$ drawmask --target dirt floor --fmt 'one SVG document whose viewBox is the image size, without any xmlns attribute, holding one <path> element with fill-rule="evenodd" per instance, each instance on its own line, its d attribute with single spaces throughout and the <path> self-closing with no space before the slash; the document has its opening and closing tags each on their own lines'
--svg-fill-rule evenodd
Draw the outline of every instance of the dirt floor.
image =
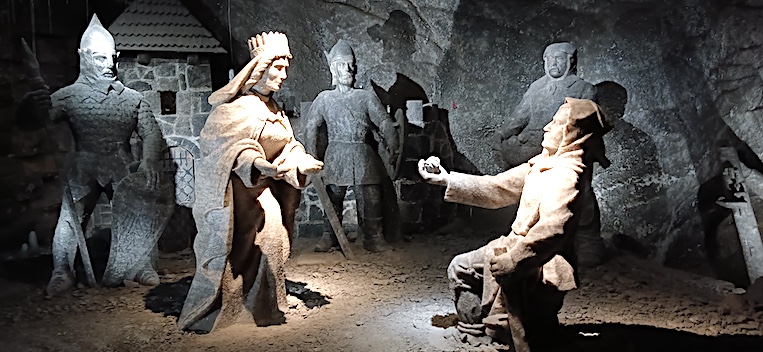
<svg viewBox="0 0 763 352">
<path fill-rule="evenodd" d="M 81 288 L 50 300 L 42 294 L 49 270 L 50 257 L 2 263 L 0 285 L 0 351 L 382 351 L 492 351 L 490 346 L 472 347 L 459 342 L 453 336 L 455 329 L 435 326 L 453 324 L 455 310 L 447 289 L 446 268 L 452 256 L 480 246 L 497 235 L 486 233 L 467 236 L 445 235 L 424 236 L 397 245 L 394 251 L 378 254 L 367 253 L 354 243 L 357 261 L 346 262 L 339 252 L 321 254 L 310 252 L 316 239 L 297 239 L 287 271 L 290 306 L 286 324 L 274 326 L 237 325 L 211 334 L 201 335 L 179 332 L 175 323 L 192 277 L 194 257 L 190 251 L 161 255 L 160 262 L 161 285 L 157 287 Z M 567 331 L 577 336 L 571 344 L 584 351 L 763 351 L 763 302 L 754 303 L 754 298 L 728 283 L 661 267 L 623 254 L 596 268 L 581 272 L 581 288 L 567 295 L 560 319 Z"/>
</svg>

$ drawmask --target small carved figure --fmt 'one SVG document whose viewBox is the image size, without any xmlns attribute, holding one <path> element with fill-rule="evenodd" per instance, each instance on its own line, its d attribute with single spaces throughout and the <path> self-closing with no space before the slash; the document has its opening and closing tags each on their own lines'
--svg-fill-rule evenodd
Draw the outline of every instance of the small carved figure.
<svg viewBox="0 0 763 352">
<path fill-rule="evenodd" d="M 320 125 L 326 124 L 328 143 L 325 152 L 325 169 L 322 175 L 330 199 L 337 214 L 340 218 L 343 210 L 343 202 L 349 186 L 354 188 L 359 223 L 363 237 L 363 247 L 369 251 L 378 252 L 390 249 L 383 235 L 382 182 L 389 177 L 382 162 L 392 162 L 392 160 L 382 160 L 374 147 L 375 142 L 393 158 L 397 158 L 398 141 L 394 123 L 373 91 L 354 88 L 356 70 L 354 53 L 347 41 L 339 40 L 327 55 L 335 89 L 321 92 L 312 103 L 307 115 L 305 143 L 309 153 L 319 156 L 318 133 Z M 314 251 L 325 252 L 339 243 L 327 219 L 324 228 L 323 236 L 316 246 Z"/>
<path fill-rule="evenodd" d="M 603 151 L 602 135 L 610 129 L 610 125 L 598 106 L 593 101 L 568 98 L 545 127 L 542 152 L 527 162 L 495 176 L 476 176 L 444 171 L 436 157 L 419 161 L 419 172 L 428 183 L 446 186 L 445 200 L 481 207 L 496 208 L 518 203 L 517 214 L 509 233 L 476 250 L 456 256 L 448 266 L 448 275 L 459 319 L 458 328 L 461 332 L 475 336 L 488 336 L 503 343 L 512 343 L 516 351 L 529 351 L 530 347 L 554 340 L 551 336 L 558 328 L 557 314 L 562 305 L 565 292 L 576 288 L 574 238 L 584 202 L 582 191 L 590 181 L 590 175 L 594 162 L 602 161 Z"/>
<path fill-rule="evenodd" d="M 53 273 L 46 291 L 51 296 L 70 288 L 74 283 L 74 267 L 77 244 L 74 227 L 86 225 L 102 192 L 112 201 L 112 236 L 108 264 L 101 284 L 108 286 L 121 285 L 125 280 L 147 285 L 159 285 L 159 278 L 152 263 L 152 254 L 171 211 L 171 182 L 162 182 L 158 164 L 163 138 L 149 106 L 141 93 L 124 86 L 117 78 L 115 61 L 117 54 L 112 36 L 101 24 L 94 15 L 80 42 L 80 71 L 78 80 L 50 95 L 46 88 L 29 93 L 29 99 L 39 101 L 42 96 L 52 106 L 49 117 L 54 121 L 66 121 L 72 133 L 75 149 L 71 164 L 64 172 L 74 203 L 74 210 L 64 201 L 55 231 L 52 247 L 54 263 Z M 138 166 L 132 154 L 130 140 L 134 132 L 142 139 L 142 157 Z M 84 222 L 78 225 L 71 220 L 80 218 Z"/>
<path fill-rule="evenodd" d="M 213 108 L 201 132 L 199 142 L 201 153 L 197 176 L 196 200 L 193 211 L 198 231 L 194 244 L 197 268 L 178 323 L 181 329 L 203 332 L 221 328 L 239 321 L 253 321 L 258 325 L 280 324 L 285 321 L 283 312 L 287 310 L 284 265 L 289 256 L 294 227 L 294 216 L 300 200 L 300 190 L 308 185 L 309 176 L 322 170 L 323 164 L 305 152 L 303 145 L 295 139 L 288 119 L 272 97 L 286 78 L 291 55 L 286 35 L 276 32 L 260 33 L 248 41 L 252 59 L 227 85 L 211 95 L 209 101 Z"/>
<path fill-rule="evenodd" d="M 542 151 L 541 144 L 543 137 L 543 128 L 551 119 L 566 97 L 591 100 L 596 101 L 596 87 L 577 76 L 577 52 L 575 47 L 567 42 L 548 44 L 543 55 L 545 75 L 532 83 L 511 115 L 496 132 L 495 139 L 496 148 L 503 159 L 505 165 L 499 165 L 507 169 L 522 164 Z"/>
</svg>

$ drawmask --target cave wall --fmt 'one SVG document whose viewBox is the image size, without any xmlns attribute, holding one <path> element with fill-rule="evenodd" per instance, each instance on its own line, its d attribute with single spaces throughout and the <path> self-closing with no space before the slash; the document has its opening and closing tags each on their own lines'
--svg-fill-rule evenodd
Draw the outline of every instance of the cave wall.
<svg viewBox="0 0 763 352">
<path fill-rule="evenodd" d="M 384 94 L 402 79 L 409 83 L 409 88 L 386 97 L 393 100 L 419 94 L 446 111 L 451 135 L 461 158 L 452 168 L 489 174 L 498 172 L 486 140 L 512 112 L 530 83 L 543 75 L 541 53 L 548 43 L 571 40 L 578 48 L 578 75 L 597 86 L 602 104 L 616 117 L 615 128 L 605 139 L 612 167 L 595 171 L 594 187 L 601 206 L 604 238 L 622 234 L 636 241 L 653 260 L 679 266 L 702 262 L 708 226 L 699 205 L 715 196 L 715 178 L 719 173 L 717 145 L 732 144 L 749 167 L 763 171 L 759 157 L 763 152 L 762 126 L 763 84 L 761 63 L 763 0 L 708 1 L 684 0 L 669 2 L 650 0 L 505 1 L 413 0 L 357 0 L 249 1 L 181 0 L 198 19 L 213 32 L 230 54 L 224 62 L 212 62 L 213 70 L 240 69 L 248 59 L 246 39 L 261 31 L 278 30 L 287 33 L 294 56 L 284 88 L 276 98 L 288 108 L 297 110 L 294 125 L 299 127 L 299 102 L 312 100 L 320 91 L 329 88 L 330 76 L 324 55 L 338 39 L 348 40 L 355 48 L 358 64 L 358 85 Z M 51 26 L 50 36 L 76 41 L 85 25 L 65 25 L 54 17 Z M 100 14 L 105 24 L 120 12 L 121 1 L 108 1 L 91 10 Z M 8 28 L 31 25 L 11 17 L 22 2 L 10 0 L 17 8 L 2 7 Z M 5 101 L 9 107 L 20 98 L 15 85 L 3 85 Z M 491 219 L 498 224 L 507 223 L 506 212 L 495 212 Z M 44 75 L 68 76 L 43 64 Z M 6 107 L 2 121 L 6 121 L 13 108 Z M 14 29 L 11 33 L 29 35 L 29 31 Z M 45 28 L 45 21 L 38 21 L 37 28 Z"/>
<path fill-rule="evenodd" d="M 468 162 L 455 167 L 468 170 L 472 165 L 483 174 L 501 171 L 493 161 L 487 139 L 509 115 L 531 82 L 543 75 L 541 53 L 547 44 L 558 41 L 572 41 L 578 48 L 578 70 L 581 77 L 598 86 L 603 105 L 616 116 L 615 129 L 605 140 L 612 167 L 598 170 L 594 181 L 601 208 L 604 237 L 623 235 L 636 240 L 655 260 L 678 266 L 700 265 L 704 256 L 705 229 L 699 209 L 700 187 L 720 172 L 716 146 L 729 143 L 746 155 L 751 167 L 756 167 L 763 149 L 759 111 L 762 87 L 758 64 L 760 5 L 757 1 L 627 1 L 609 0 L 553 1 L 489 1 L 423 0 L 401 1 L 340 0 L 300 1 L 298 5 L 273 1 L 230 1 L 233 15 L 228 16 L 226 6 L 210 0 L 188 0 L 217 11 L 217 19 L 226 27 L 230 23 L 237 62 L 244 63 L 244 38 L 261 30 L 283 30 L 289 35 L 295 58 L 281 99 L 311 100 L 320 90 L 328 88 L 330 79 L 323 55 L 339 38 L 347 40 L 355 47 L 358 63 L 358 85 L 368 88 L 371 83 L 388 90 L 401 74 L 422 88 L 428 100 L 447 110 L 455 146 Z M 495 222 L 506 222 L 505 213 L 496 212 Z"/>
</svg>

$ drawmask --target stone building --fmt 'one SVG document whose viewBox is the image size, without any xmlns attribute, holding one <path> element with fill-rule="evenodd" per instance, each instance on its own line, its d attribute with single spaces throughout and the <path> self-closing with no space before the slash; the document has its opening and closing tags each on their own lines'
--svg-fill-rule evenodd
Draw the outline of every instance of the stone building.
<svg viewBox="0 0 763 352">
<path fill-rule="evenodd" d="M 198 136 L 212 107 L 206 102 L 212 90 L 210 55 L 227 53 L 220 44 L 183 5 L 179 0 L 134 0 L 108 28 L 113 35 L 120 55 L 118 68 L 120 80 L 127 86 L 143 93 L 151 105 L 168 147 L 164 163 L 166 172 L 173 174 L 176 185 L 176 203 L 180 206 L 168 226 L 168 237 L 177 237 L 178 244 L 169 246 L 182 248 L 188 244 L 189 226 L 193 226 L 190 211 L 194 201 L 194 166 L 199 156 Z M 172 236 L 173 228 L 177 234 Z"/>
</svg>

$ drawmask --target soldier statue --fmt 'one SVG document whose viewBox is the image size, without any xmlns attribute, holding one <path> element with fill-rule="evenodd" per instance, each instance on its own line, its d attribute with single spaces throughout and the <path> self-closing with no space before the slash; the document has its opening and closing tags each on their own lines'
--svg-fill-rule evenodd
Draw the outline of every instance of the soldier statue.
<svg viewBox="0 0 763 352">
<path fill-rule="evenodd" d="M 75 226 L 85 227 L 102 193 L 108 197 L 112 204 L 111 247 L 102 285 L 115 286 L 132 280 L 145 285 L 159 285 L 159 278 L 152 263 L 157 241 L 172 209 L 172 183 L 161 177 L 158 163 L 163 143 L 161 132 L 149 106 L 141 93 L 126 87 L 118 80 L 115 61 L 117 54 L 113 37 L 94 15 L 81 39 L 78 51 L 80 59 L 80 72 L 77 80 L 52 94 L 46 89 L 39 89 L 28 94 L 28 98 L 37 102 L 46 100 L 51 108 L 49 117 L 53 122 L 65 121 L 71 131 L 74 144 L 74 153 L 62 175 L 70 190 L 73 203 L 64 201 L 55 230 L 52 246 L 54 265 L 52 276 L 47 287 L 48 295 L 53 296 L 73 286 L 75 282 L 75 260 L 77 245 Z M 142 142 L 142 158 L 139 162 L 133 159 L 130 140 L 134 132 Z M 82 224 L 74 223 L 73 219 L 82 219 Z M 49 116 L 37 116 L 45 120 Z"/>
<path fill-rule="evenodd" d="M 398 141 L 394 123 L 373 91 L 354 88 L 356 69 L 354 51 L 346 41 L 340 39 L 326 55 L 329 63 L 334 89 L 321 92 L 311 105 L 307 115 L 305 142 L 308 152 L 315 156 L 319 156 L 318 135 L 319 127 L 326 124 L 328 143 L 325 151 L 324 168 L 322 175 L 329 197 L 337 214 L 341 218 L 344 199 L 349 187 L 353 187 L 357 206 L 358 219 L 363 238 L 363 247 L 372 252 L 378 252 L 390 249 L 384 238 L 382 198 L 382 183 L 389 177 L 383 164 L 391 160 L 382 160 L 377 150 L 385 150 L 383 154 L 396 155 Z M 323 236 L 316 246 L 314 251 L 325 252 L 338 244 L 337 239 L 327 219 L 324 224 Z"/>
</svg>

